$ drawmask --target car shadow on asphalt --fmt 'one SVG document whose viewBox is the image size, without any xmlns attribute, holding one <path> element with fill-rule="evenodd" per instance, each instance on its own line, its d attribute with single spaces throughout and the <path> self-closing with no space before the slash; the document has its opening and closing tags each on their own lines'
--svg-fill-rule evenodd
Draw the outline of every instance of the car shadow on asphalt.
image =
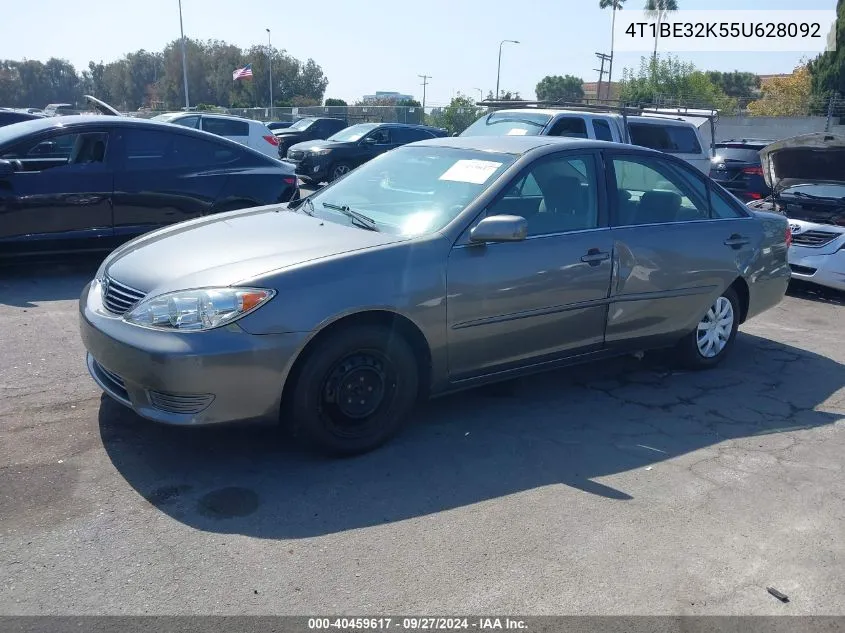
<svg viewBox="0 0 845 633">
<path fill-rule="evenodd" d="M 24 260 L 13 262 L 0 262 L 0 304 L 27 308 L 34 307 L 41 302 L 78 299 L 85 285 L 93 279 L 101 263 L 106 255 L 85 255 L 64 256 L 60 259 Z"/>
<path fill-rule="evenodd" d="M 845 366 L 821 355 L 742 333 L 733 354 L 719 368 L 704 372 L 676 372 L 658 357 L 641 360 L 626 358 L 548 373 L 533 378 L 446 397 L 424 405 L 406 432 L 381 449 L 352 459 L 332 460 L 313 455 L 274 427 L 248 425 L 189 429 L 168 427 L 146 422 L 104 395 L 98 415 L 102 442 L 116 469 L 145 500 L 178 521 L 203 531 L 241 534 L 267 539 L 312 537 L 419 517 L 558 483 L 624 504 L 632 495 L 599 482 L 599 478 L 638 469 L 730 440 L 830 425 L 842 416 L 813 409 L 845 386 Z"/>
</svg>

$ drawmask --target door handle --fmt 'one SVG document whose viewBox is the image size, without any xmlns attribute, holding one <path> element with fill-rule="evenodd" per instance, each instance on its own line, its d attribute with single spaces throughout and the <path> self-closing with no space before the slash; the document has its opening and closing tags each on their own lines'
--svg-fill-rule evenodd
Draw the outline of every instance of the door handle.
<svg viewBox="0 0 845 633">
<path fill-rule="evenodd" d="M 748 237 L 737 234 L 734 234 L 724 241 L 724 245 L 737 249 L 747 244 L 751 241 Z"/>
<path fill-rule="evenodd" d="M 602 252 L 597 248 L 593 248 L 580 258 L 582 262 L 587 263 L 592 266 L 598 266 L 603 261 L 610 259 L 610 254 L 606 252 Z"/>
</svg>

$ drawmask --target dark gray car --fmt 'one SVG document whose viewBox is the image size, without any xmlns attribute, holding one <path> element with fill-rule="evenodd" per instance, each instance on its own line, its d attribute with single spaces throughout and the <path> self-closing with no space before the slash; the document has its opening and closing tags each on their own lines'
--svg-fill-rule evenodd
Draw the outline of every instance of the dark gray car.
<svg viewBox="0 0 845 633">
<path fill-rule="evenodd" d="M 299 203 L 238 211 L 182 223 L 138 238 L 109 255 L 80 297 L 81 327 L 91 375 L 108 394 L 148 419 L 183 426 L 252 419 L 284 419 L 329 453 L 348 454 L 372 449 L 397 432 L 419 399 L 545 369 L 654 348 L 673 348 L 686 367 L 705 368 L 718 364 L 730 350 L 739 324 L 780 302 L 788 285 L 788 225 L 781 215 L 753 212 L 684 161 L 655 151 L 605 142 L 545 137 L 465 137 L 425 140 L 385 153 Z"/>
</svg>

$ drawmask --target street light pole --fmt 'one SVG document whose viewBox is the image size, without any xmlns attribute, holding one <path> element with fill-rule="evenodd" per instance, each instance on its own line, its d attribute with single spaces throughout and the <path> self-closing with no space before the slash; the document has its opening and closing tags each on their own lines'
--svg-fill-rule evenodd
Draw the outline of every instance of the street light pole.
<svg viewBox="0 0 845 633">
<path fill-rule="evenodd" d="M 272 66 L 272 56 L 271 35 L 271 31 L 268 27 L 266 31 L 268 35 L 268 63 L 269 71 L 270 93 L 270 118 L 273 119 L 273 89 Z"/>
<path fill-rule="evenodd" d="M 483 101 L 483 90 L 480 88 L 473 88 L 478 91 L 480 96 L 479 97 L 479 101 Z"/>
<path fill-rule="evenodd" d="M 183 78 L 185 97 L 185 107 L 187 111 L 190 107 L 189 95 L 188 88 L 188 79 L 186 59 L 186 47 L 183 26 L 181 0 L 179 0 L 180 34 L 181 32 L 181 47 L 183 71 Z"/>
<path fill-rule="evenodd" d="M 502 53 L 502 47 L 504 43 L 510 43 L 519 44 L 519 41 L 511 40 L 504 40 L 499 44 L 498 67 L 497 73 L 496 92 L 496 99 L 498 100 L 500 97 L 499 82 L 500 84 L 501 59 Z"/>
</svg>

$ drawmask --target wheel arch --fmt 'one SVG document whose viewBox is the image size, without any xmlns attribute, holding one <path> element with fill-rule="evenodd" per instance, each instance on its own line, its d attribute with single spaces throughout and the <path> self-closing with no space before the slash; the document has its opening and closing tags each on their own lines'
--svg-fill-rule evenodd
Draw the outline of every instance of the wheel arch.
<svg viewBox="0 0 845 633">
<path fill-rule="evenodd" d="M 291 364 L 285 380 L 281 401 L 282 407 L 289 398 L 289 393 L 295 386 L 299 372 L 308 357 L 322 340 L 340 330 L 357 325 L 370 325 L 380 327 L 399 334 L 411 347 L 417 362 L 420 380 L 419 393 L 422 398 L 427 397 L 430 391 L 432 376 L 432 361 L 430 344 L 419 326 L 409 318 L 395 311 L 379 308 L 342 315 L 325 324 L 314 334 L 300 350 Z"/>
<path fill-rule="evenodd" d="M 750 290 L 747 282 L 742 276 L 738 276 L 729 287 L 733 289 L 736 293 L 740 303 L 740 323 L 744 323 L 749 313 L 750 297 Z"/>
</svg>

